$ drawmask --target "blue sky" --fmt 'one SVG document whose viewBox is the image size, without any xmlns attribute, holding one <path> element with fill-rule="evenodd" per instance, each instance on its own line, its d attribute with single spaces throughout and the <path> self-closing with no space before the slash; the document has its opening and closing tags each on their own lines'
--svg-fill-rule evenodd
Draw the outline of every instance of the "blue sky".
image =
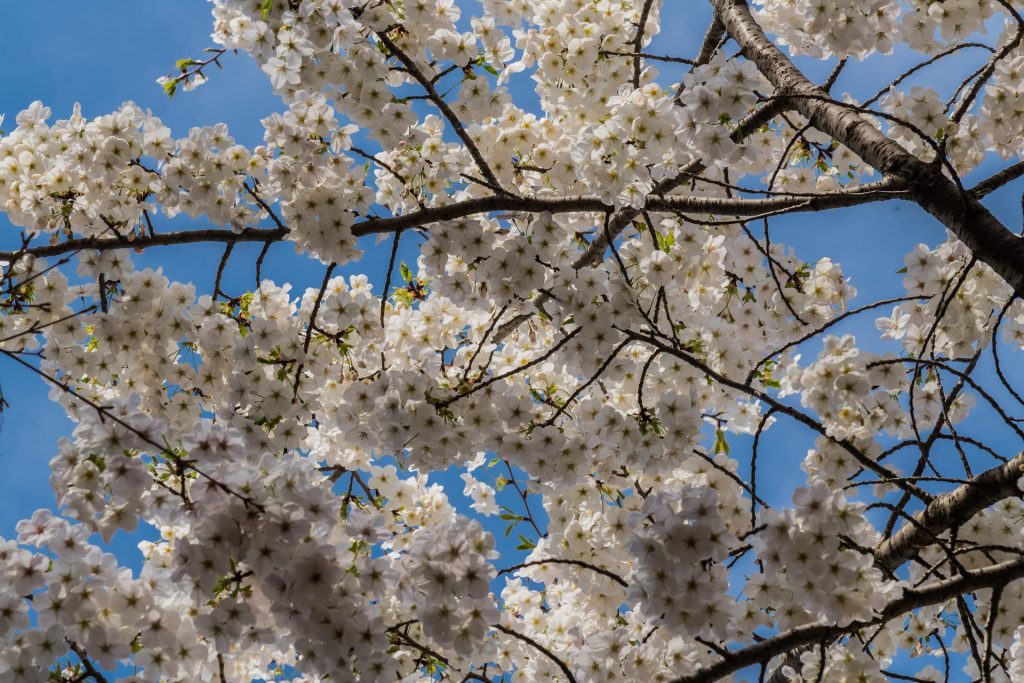
<svg viewBox="0 0 1024 683">
<path fill-rule="evenodd" d="M 245 55 L 226 55 L 224 72 L 212 71 L 210 84 L 169 100 L 154 80 L 171 69 L 176 59 L 199 56 L 210 43 L 209 4 L 200 0 L 157 2 L 51 0 L 47 2 L 5 3 L 0 42 L 0 113 L 6 113 L 10 129 L 15 114 L 37 98 L 53 109 L 55 119 L 66 117 L 78 101 L 87 117 L 105 114 L 129 99 L 157 114 L 180 137 L 191 127 L 225 121 L 238 141 L 251 147 L 262 142 L 261 118 L 281 108 L 262 73 Z M 915 206 L 899 201 L 821 214 L 801 214 L 773 221 L 773 240 L 793 244 L 806 262 L 826 255 L 841 263 L 859 292 L 853 306 L 903 293 L 897 269 L 902 267 L 902 256 L 920 242 L 935 244 L 945 238 L 944 229 Z M 0 536 L 13 537 L 15 523 L 37 508 L 53 506 L 47 463 L 56 452 L 58 437 L 68 433 L 71 426 L 40 380 L 8 361 L 0 361 L 0 385 L 11 406 L 4 414 L 0 440 Z M 762 493 L 773 504 L 786 504 L 793 487 L 803 478 L 799 466 L 815 435 L 783 419 L 762 438 Z M 196 280 L 199 291 L 208 291 L 221 250 L 213 246 L 166 247 L 134 258 L 137 265 L 161 265 L 171 279 Z M 706 27 L 711 10 L 706 2 L 670 2 L 663 14 L 664 28 L 648 51 L 678 54 L 679 46 L 696 46 Z M 904 51 L 892 59 L 852 65 L 834 89 L 861 95 L 872 93 L 918 58 Z M 295 295 L 322 279 L 322 266 L 295 256 L 287 244 L 273 248 L 264 271 L 269 278 L 292 281 Z M 255 244 L 236 248 L 225 282 L 229 292 L 251 287 Z M 992 194 L 985 203 L 1013 229 L 1020 227 L 1019 183 Z M 978 62 L 978 54 L 962 54 L 921 75 L 916 82 L 933 83 Z M 372 250 L 363 262 L 338 270 L 343 274 L 365 271 L 380 288 L 387 259 L 379 250 Z M 868 349 L 877 347 L 872 313 L 838 326 L 834 331 L 855 333 Z M 114 548 L 127 564 L 137 560 L 131 537 L 120 537 Z M 1011 378 L 1024 374 L 1019 355 L 1007 349 L 1004 362 Z M 0 217 L 0 249 L 16 244 L 17 233 Z M 833 65 L 800 60 L 812 77 L 823 79 Z M 745 472 L 748 440 L 734 439 L 733 456 L 741 459 L 741 472 Z M 970 420 L 976 430 L 996 429 L 980 408 Z M 970 179 L 978 180 L 1006 163 L 990 158 Z M 462 482 L 451 472 L 440 479 L 452 483 L 452 500 L 461 501 Z M 1020 448 L 1007 437 L 999 442 L 1011 456 Z M 405 239 L 404 259 L 413 261 L 413 237 Z M 513 95 L 529 97 L 528 84 Z M 506 562 L 514 555 L 503 542 Z M 463 4 L 476 12 L 477 3 Z M 677 73 L 665 67 L 666 76 Z"/>
</svg>

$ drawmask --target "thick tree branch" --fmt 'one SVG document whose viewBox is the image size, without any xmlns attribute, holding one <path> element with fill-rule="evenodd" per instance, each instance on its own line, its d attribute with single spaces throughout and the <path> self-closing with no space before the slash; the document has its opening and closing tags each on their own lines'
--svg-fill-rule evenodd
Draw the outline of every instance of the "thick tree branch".
<svg viewBox="0 0 1024 683">
<path fill-rule="evenodd" d="M 975 590 L 1004 586 L 1009 582 L 1024 577 L 1024 557 L 972 571 L 919 588 L 906 589 L 901 597 L 890 602 L 873 619 L 855 622 L 845 626 L 822 624 L 812 624 L 794 628 L 739 650 L 731 652 L 729 657 L 674 680 L 674 683 L 707 683 L 718 680 L 745 667 L 761 663 L 790 650 L 855 632 L 864 628 L 886 622 L 916 609 L 930 605 L 939 604 Z"/>
<path fill-rule="evenodd" d="M 845 207 L 906 196 L 899 183 L 889 179 L 839 192 L 804 195 L 786 195 L 755 199 L 691 196 L 665 197 L 648 195 L 646 207 L 653 211 L 681 211 L 738 216 L 754 216 L 767 212 L 803 212 Z M 490 195 L 422 209 L 392 217 L 363 219 L 352 227 L 353 234 L 358 237 L 375 234 L 391 233 L 439 222 L 459 219 L 492 212 L 555 213 L 585 212 L 606 213 L 609 207 L 598 197 L 539 198 L 508 195 Z M 47 257 L 83 250 L 144 249 L 149 247 L 210 242 L 233 244 L 244 242 L 271 242 L 283 240 L 289 231 L 279 228 L 247 228 L 239 232 L 220 229 L 190 230 L 137 237 L 132 240 L 107 237 L 84 237 L 67 240 L 54 245 L 46 245 L 9 252 L 0 252 L 0 260 L 14 260 L 20 255 Z M 597 237 L 586 254 L 594 250 L 603 237 Z"/>
<path fill-rule="evenodd" d="M 718 16 L 716 12 L 704 36 L 697 56 L 694 61 L 694 66 L 700 66 L 708 63 L 712 58 L 725 37 L 725 27 Z"/>
<path fill-rule="evenodd" d="M 974 197 L 980 198 L 1019 178 L 1024 175 L 1024 161 L 1020 161 L 996 173 L 975 185 L 970 191 Z"/>
<path fill-rule="evenodd" d="M 1003 499 L 1022 495 L 1017 483 L 1024 474 L 1024 452 L 1006 463 L 978 475 L 969 482 L 946 494 L 937 497 L 890 538 L 879 545 L 874 554 L 876 563 L 892 571 L 911 558 L 921 549 L 933 543 L 936 537 L 952 528 L 963 524 L 979 512 Z"/>
<path fill-rule="evenodd" d="M 885 176 L 905 180 L 915 201 L 952 231 L 977 257 L 988 265 L 1020 295 L 1024 293 L 1024 243 L 973 197 L 961 192 L 956 183 L 944 174 L 939 166 L 919 160 L 885 135 L 857 112 L 828 101 L 827 93 L 807 79 L 767 37 L 752 16 L 745 0 L 711 0 L 730 35 L 740 46 L 743 53 L 775 87 L 779 97 L 792 96 L 792 108 L 800 112 L 819 130 L 832 136 Z"/>
<path fill-rule="evenodd" d="M 287 235 L 287 230 L 277 229 L 246 228 L 240 232 L 220 229 L 209 229 L 189 230 L 136 237 L 132 240 L 99 236 L 74 238 L 62 242 L 8 252 L 0 252 L 0 260 L 13 261 L 22 256 L 49 257 L 84 250 L 141 249 L 153 247 L 209 242 L 231 244 L 246 242 L 270 242 L 279 241 Z"/>
<path fill-rule="evenodd" d="M 1024 472 L 1024 452 L 1001 466 L 982 473 L 953 491 L 937 497 L 922 511 L 913 516 L 898 532 L 880 544 L 874 551 L 875 564 L 888 573 L 893 571 L 912 558 L 923 548 L 933 544 L 939 535 L 965 523 L 979 512 L 1003 499 L 1022 495 L 1017 483 Z M 810 648 L 808 644 L 790 653 L 785 662 L 779 665 L 768 679 L 767 683 L 785 683 L 786 679 L 782 671 L 785 665 L 794 666 L 799 659 L 799 653 Z"/>
</svg>

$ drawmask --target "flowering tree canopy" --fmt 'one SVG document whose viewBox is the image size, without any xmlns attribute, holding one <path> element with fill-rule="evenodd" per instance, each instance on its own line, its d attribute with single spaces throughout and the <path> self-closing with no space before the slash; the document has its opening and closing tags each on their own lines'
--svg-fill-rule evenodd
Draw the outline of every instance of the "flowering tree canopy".
<svg viewBox="0 0 1024 683">
<path fill-rule="evenodd" d="M 264 145 L 243 147 L 224 125 L 175 132 L 134 103 L 93 119 L 32 103 L 0 137 L 0 210 L 21 233 L 20 246 L 0 255 L 0 360 L 32 369 L 77 425 L 50 462 L 59 509 L 37 511 L 0 544 L 0 681 L 499 681 L 863 681 L 1024 680 L 1024 453 L 1024 393 L 1014 387 L 1013 354 L 1024 342 L 1024 242 L 985 206 L 986 196 L 1024 174 L 1024 3 L 1019 0 L 716 0 L 703 39 L 666 55 L 649 51 L 663 3 L 649 0 L 213 0 L 213 47 L 203 58 L 183 59 L 160 82 L 170 96 L 230 77 L 235 54 L 255 59 L 280 97 L 281 111 L 263 120 Z M 793 212 L 825 212 L 896 200 L 910 202 L 914 219 L 948 231 L 945 242 L 904 255 L 879 250 L 881 264 L 905 264 L 902 292 L 853 308 L 854 288 L 836 258 L 811 261 L 771 238 L 770 226 Z M 758 492 L 758 470 L 773 466 L 760 437 L 787 422 L 816 436 L 783 507 Z M 161 245 L 182 256 L 202 243 L 224 249 L 218 270 L 195 284 L 133 266 L 133 255 Z M 282 241 L 307 257 L 323 284 L 300 293 L 263 275 L 264 257 Z M 917 61 L 870 98 L 842 93 L 843 82 L 874 82 L 862 63 L 901 49 Z M 160 531 L 135 573 L 102 545 L 142 524 Z M 247 291 L 227 291 L 223 273 L 241 243 L 261 244 Z M 379 249 L 388 264 L 383 290 L 335 270 Z M 456 466 L 473 509 L 458 507 L 428 475 Z M 499 555 L 490 517 L 520 536 L 521 563 Z M 839 334 L 837 324 L 867 317 L 874 340 Z M 983 178 L 963 178 L 996 155 L 1002 170 Z M 401 241 L 419 252 L 411 266 L 396 258 Z M 826 80 L 806 75 L 816 60 L 832 70 Z M 515 491 L 517 506 L 498 505 L 500 490 Z M 967 417 L 989 414 L 981 431 Z"/>
</svg>

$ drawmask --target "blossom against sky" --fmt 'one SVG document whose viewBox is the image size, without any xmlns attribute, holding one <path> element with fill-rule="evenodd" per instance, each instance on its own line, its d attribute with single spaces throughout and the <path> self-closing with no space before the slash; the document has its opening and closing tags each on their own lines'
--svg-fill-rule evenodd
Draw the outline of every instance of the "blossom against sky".
<svg viewBox="0 0 1024 683">
<path fill-rule="evenodd" d="M 173 69 L 177 59 L 202 56 L 210 45 L 210 4 L 201 1 L 125 3 L 114 0 L 95 0 L 89 3 L 58 2 L 60 21 L 49 21 L 56 5 L 47 3 L 16 3 L 6 9 L 0 53 L 5 63 L 19 66 L 0 71 L 0 113 L 6 114 L 8 129 L 16 113 L 38 99 L 53 110 L 55 119 L 66 117 L 79 102 L 86 117 L 107 113 L 128 100 L 154 112 L 178 135 L 192 127 L 226 123 L 232 135 L 244 144 L 258 144 L 264 135 L 260 119 L 282 108 L 265 75 L 247 56 L 229 54 L 223 58 L 224 71 L 211 70 L 211 83 L 169 99 L 155 80 Z M 806 261 L 826 255 L 841 261 L 864 303 L 891 294 L 899 288 L 901 262 L 880 262 L 878 245 L 886 244 L 885 254 L 907 253 L 919 242 L 934 244 L 944 239 L 944 230 L 921 212 L 897 202 L 825 214 L 795 214 L 773 225 L 774 239 L 794 246 Z M 71 428 L 61 408 L 46 397 L 50 390 L 36 377 L 10 363 L 0 363 L 0 386 L 10 401 L 0 433 L 0 481 L 16 482 L 0 500 L 0 532 L 10 535 L 16 522 L 34 509 L 50 504 L 54 497 L 47 483 L 49 458 L 55 453 L 57 438 Z M 710 4 L 668 2 L 662 13 L 663 25 L 648 51 L 671 54 L 675 46 L 692 44 L 702 33 L 710 16 Z M 137 257 L 137 266 L 160 266 L 169 277 L 186 281 L 212 273 L 221 251 L 211 246 L 188 247 L 187 258 L 167 247 Z M 792 452 L 779 457 L 778 477 L 799 476 L 798 466 L 810 436 L 788 425 L 765 435 L 767 446 Z M 268 263 L 270 275 L 291 282 L 296 293 L 316 284 L 320 274 L 283 246 Z M 859 93 L 873 91 L 918 56 L 905 48 L 898 48 L 898 60 L 873 58 L 875 83 L 841 79 L 838 86 Z M 370 260 L 348 270 L 368 272 L 382 284 L 386 255 L 371 250 Z M 995 195 L 997 213 L 1011 217 L 1016 209 L 1010 190 Z M 864 317 L 839 328 L 874 336 L 873 321 Z M 811 59 L 797 60 L 813 76 L 826 77 L 829 66 Z M 228 283 L 248 284 L 249 273 L 228 269 Z M 0 231 L 0 245 L 9 249 L 17 240 L 11 230 Z M 991 158 L 976 174 L 982 177 L 999 162 Z M 239 263 L 248 262 L 243 256 L 258 246 L 241 245 Z M 682 70 L 671 65 L 658 65 L 667 76 Z M 920 79 L 936 78 L 926 72 Z M 532 97 L 527 88 L 519 94 Z"/>
<path fill-rule="evenodd" d="M 128 98 L 162 118 L 180 139 L 192 126 L 225 123 L 236 140 L 250 147 L 263 140 L 261 119 L 283 109 L 269 88 L 285 89 L 295 84 L 297 56 L 282 53 L 266 61 L 263 71 L 270 73 L 270 82 L 247 58 L 224 55 L 224 72 L 212 70 L 210 83 L 193 92 L 180 91 L 170 100 L 155 83 L 155 77 L 169 70 L 179 57 L 200 55 L 206 45 L 209 21 L 204 3 L 190 4 L 187 13 L 152 4 L 128 14 L 109 3 L 111 12 L 104 14 L 105 2 L 66 15 L 60 30 L 72 27 L 67 36 L 46 35 L 46 41 L 62 44 L 61 51 L 40 49 L 40 39 L 33 29 L 46 23 L 38 8 L 19 9 L 5 27 L 18 37 L 6 47 L 28 67 L 3 76 L 11 82 L 0 82 L 4 99 L 0 105 L 11 117 L 37 98 L 53 109 L 55 119 L 66 118 L 78 101 L 86 118 L 112 111 Z M 840 263 L 859 295 L 841 304 L 851 306 L 902 293 L 902 255 L 914 251 L 918 241 L 930 246 L 918 251 L 923 267 L 909 263 L 914 278 L 923 270 L 922 281 L 931 282 L 939 272 L 941 259 L 932 255 L 930 248 L 946 238 L 943 230 L 913 204 L 890 202 L 873 207 L 864 207 L 833 213 L 785 217 L 773 222 L 773 239 L 794 246 L 801 260 L 814 265 L 814 273 L 833 273 L 832 264 L 818 259 L 827 256 Z M 46 386 L 22 368 L 0 363 L 0 384 L 11 404 L 0 437 L 0 477 L 15 484 L 0 506 L 0 534 L 11 535 L 16 520 L 26 517 L 37 507 L 52 506 L 52 496 L 46 485 L 46 463 L 57 450 L 56 439 L 69 428 L 56 407 L 45 400 Z M 493 532 L 504 564 L 517 555 L 515 534 L 505 541 L 504 524 L 487 515 L 496 511 L 487 489 L 473 477 L 480 476 L 497 484 L 497 473 L 487 466 L 488 454 L 481 453 L 472 463 L 473 472 L 453 471 L 431 474 L 431 481 L 442 481 L 462 514 L 482 520 L 483 526 L 446 524 L 424 532 L 405 558 L 411 566 L 430 569 L 430 563 L 438 561 L 431 548 L 444 542 L 474 545 L 485 559 L 494 559 L 485 530 Z M 326 292 L 329 274 L 345 276 L 364 271 L 379 292 L 382 287 L 387 260 L 387 244 L 375 246 L 371 237 L 360 243 L 370 254 L 363 260 L 323 274 L 323 266 L 311 258 L 296 256 L 288 247 L 278 246 L 271 252 L 263 272 L 266 277 L 291 285 L 291 289 L 268 287 L 272 304 L 284 310 L 299 297 L 308 310 L 322 276 Z M 773 505 L 788 505 L 793 487 L 802 480 L 800 465 L 815 439 L 799 425 L 785 424 L 771 430 L 761 441 L 760 495 Z M 158 248 L 135 257 L 138 267 L 161 266 L 172 280 L 196 281 L 199 290 L 208 289 L 222 252 L 218 247 Z M 691 516 L 694 523 L 708 523 L 718 535 L 721 518 L 697 519 L 709 505 L 698 491 L 680 511 L 651 504 L 656 523 L 638 535 L 651 543 L 634 547 L 639 573 L 654 573 L 665 560 L 653 547 L 664 541 L 660 521 Z M 183 446 L 215 464 L 220 459 L 244 459 L 241 438 L 218 425 L 184 438 Z M 709 21 L 705 11 L 698 19 L 680 12 L 680 3 L 668 7 L 663 16 L 664 28 L 650 50 L 672 52 L 676 43 L 691 43 Z M 328 261 L 350 256 L 355 241 L 330 242 L 323 234 L 299 225 L 307 216 L 285 207 L 283 216 L 297 228 L 292 234 L 299 246 Z M 817 340 L 800 348 L 809 373 L 834 374 L 830 364 L 857 356 L 852 337 L 825 339 L 826 355 L 814 361 L 822 343 Z M 841 508 L 844 503 L 819 482 L 794 497 L 801 526 L 813 525 L 813 510 Z M 251 264 L 257 247 L 239 247 L 220 282 L 230 292 L 241 292 L 255 285 Z M 375 320 L 376 306 L 370 311 L 365 283 L 353 280 L 348 287 L 338 284 L 332 292 L 339 313 L 354 301 L 358 319 Z M 864 351 L 882 350 L 873 314 L 834 327 L 833 334 L 856 334 Z M 884 83 L 890 74 L 863 68 L 850 73 L 868 74 L 860 80 L 840 79 L 835 88 L 863 94 Z M 381 520 L 354 515 L 348 526 L 368 544 L 381 540 Z M 670 277 L 658 282 L 659 264 L 669 260 L 656 241 L 653 254 L 647 254 L 642 262 L 652 284 L 668 284 Z M 885 102 L 892 110 L 935 109 L 936 103 L 925 95 L 914 95 L 904 102 L 895 96 Z M 446 39 L 434 39 L 431 49 L 462 61 L 466 48 L 452 32 Z M 774 536 L 775 526 L 758 539 L 759 551 L 771 561 L 773 545 L 792 541 L 791 529 Z M 991 205 L 1009 225 L 1018 223 L 1010 192 L 1001 192 Z M 814 596 L 814 608 L 837 620 L 845 617 L 834 598 L 825 591 Z M 326 572 L 338 572 L 334 565 L 326 566 L 314 558 L 298 574 L 312 582 L 322 579 Z M 684 631 L 702 632 L 683 612 L 666 619 L 666 624 Z M 743 471 L 752 465 L 738 454 L 748 449 L 750 437 L 728 436 Z M 466 594 L 478 599 L 485 591 L 474 566 L 466 581 Z M 132 565 L 132 536 L 118 536 L 116 549 L 125 564 Z M 829 407 L 835 396 L 808 388 L 805 404 Z M 521 280 L 504 286 L 532 289 L 540 268 L 524 267 Z M 671 596 L 640 588 L 633 594 L 649 605 L 671 600 Z M 828 534 L 844 534 L 858 538 L 869 531 L 859 522 L 848 527 L 829 527 Z M 414 260 L 418 237 L 410 236 L 399 251 L 399 260 Z M 876 604 L 888 596 L 882 583 L 876 592 L 873 584 L 857 588 Z M 113 49 L 111 36 L 130 35 L 140 46 L 129 49 Z M 402 496 L 402 487 L 377 470 L 374 481 L 384 489 L 394 485 L 394 496 Z M 688 438 L 696 432 L 701 420 L 695 418 L 672 427 Z M 905 48 L 896 59 L 884 63 L 887 70 L 898 72 L 911 56 Z M 892 338 L 898 338 L 906 319 L 898 310 L 891 316 Z M 823 79 L 830 65 L 811 65 L 807 59 L 802 59 L 812 77 Z M 735 424 L 756 420 L 756 410 L 747 404 L 748 413 L 730 416 Z M 727 620 L 710 624 L 708 633 L 725 639 Z M 984 416 L 971 416 L 969 426 L 984 431 L 989 427 Z M 745 92 L 733 104 L 744 109 L 754 101 L 754 93 Z M 456 651 L 471 650 L 471 644 L 446 634 Z M 511 95 L 528 103 L 530 98 L 521 85 L 514 87 Z M 608 196 L 620 202 L 613 176 L 609 175 Z M 843 389 L 854 394 L 868 392 L 866 382 Z M 2 247 L 11 248 L 18 243 L 9 229 Z M 238 608 L 231 598 L 217 607 L 221 612 Z M 467 492 L 477 499 L 472 507 L 460 493 L 465 482 Z M 394 315 L 403 321 L 413 316 L 410 306 Z M 160 229 L 179 227 L 190 220 L 180 217 Z M 196 620 L 207 631 L 210 619 L 223 617 L 223 613 Z M 432 623 L 444 632 L 443 615 L 432 615 Z M 978 176 L 995 167 L 994 158 L 984 162 Z M 543 535 L 543 519 L 532 522 L 538 538 Z M 50 522 L 40 518 L 21 529 L 36 525 L 45 530 Z M 891 460 L 906 464 L 914 454 L 901 454 Z M 431 596 L 443 594 L 443 586 L 428 589 Z M 926 73 L 919 77 L 925 83 L 940 76 Z M 322 105 L 313 97 L 307 98 L 310 108 Z M 748 68 L 742 77 L 748 80 L 757 76 Z M 492 614 L 474 625 L 487 627 Z M 33 105 L 31 116 L 38 116 L 42 105 Z M 186 144 L 209 138 L 199 133 Z M 435 452 L 423 456 L 428 464 L 434 462 Z M 274 136 L 275 124 L 271 118 L 268 135 Z M 708 248 L 713 251 L 722 245 L 712 240 Z M 690 292 L 677 292 L 680 297 L 699 296 Z M 730 533 L 727 540 L 735 545 L 739 540 Z M 713 559 L 723 561 L 727 556 L 720 552 Z M 443 350 L 440 357 L 443 372 L 446 358 Z M 543 463 L 552 471 L 559 463 Z M 425 259 L 428 268 L 441 268 Z M 671 397 L 658 397 L 675 406 Z M 813 36 L 811 50 L 821 36 Z M 506 487 L 503 496 L 511 496 L 511 488 Z M 205 574 L 200 581 L 218 578 Z M 534 229 L 545 229 L 543 219 Z M 479 164 L 486 176 L 487 164 Z M 704 426 L 705 433 L 710 437 L 711 428 Z M 546 432 L 556 439 L 555 429 Z M 693 577 L 679 576 L 684 583 Z M 868 83 L 868 75 L 879 83 Z M 297 380 L 293 396 L 298 396 Z M 626 110 L 629 101 L 620 102 Z"/>
</svg>

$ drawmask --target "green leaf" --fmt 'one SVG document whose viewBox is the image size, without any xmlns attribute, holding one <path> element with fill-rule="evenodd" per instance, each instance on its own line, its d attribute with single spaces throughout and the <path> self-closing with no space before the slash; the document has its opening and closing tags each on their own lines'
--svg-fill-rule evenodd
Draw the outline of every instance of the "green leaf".
<svg viewBox="0 0 1024 683">
<path fill-rule="evenodd" d="M 715 442 L 713 451 L 714 455 L 721 453 L 729 454 L 730 450 L 728 443 L 725 437 L 725 432 L 720 429 L 716 429 L 715 436 Z"/>
<path fill-rule="evenodd" d="M 671 248 L 675 242 L 674 234 L 670 232 L 664 235 L 655 231 L 658 243 L 661 250 L 669 254 Z"/>
<path fill-rule="evenodd" d="M 196 63 L 193 59 L 186 58 L 175 61 L 177 68 L 183 72 L 187 71 L 188 67 Z"/>
<path fill-rule="evenodd" d="M 499 76 L 499 71 L 494 67 L 486 62 L 479 65 L 484 69 L 484 70 L 491 74 L 495 76 Z"/>
<path fill-rule="evenodd" d="M 177 80 L 173 79 L 167 79 L 163 84 L 163 88 L 165 92 L 169 97 L 173 98 L 177 88 Z"/>
<path fill-rule="evenodd" d="M 908 272 L 908 268 L 907 267 L 903 267 L 903 268 L 897 270 L 896 273 L 899 274 L 904 274 Z"/>
<path fill-rule="evenodd" d="M 413 294 L 406 288 L 397 288 L 393 290 L 392 297 L 400 303 L 406 306 L 411 306 L 413 301 Z"/>
<path fill-rule="evenodd" d="M 265 21 L 272 7 L 273 0 L 263 0 L 263 1 L 260 7 L 261 17 Z"/>
<path fill-rule="evenodd" d="M 520 540 L 520 544 L 516 546 L 515 550 L 522 550 L 527 551 L 531 550 L 535 548 L 535 543 L 528 538 L 519 533 L 518 538 Z"/>
<path fill-rule="evenodd" d="M 231 584 L 232 580 L 228 574 L 219 578 L 214 587 L 213 592 L 214 596 L 219 595 L 223 591 Z"/>
<path fill-rule="evenodd" d="M 404 261 L 400 263 L 400 273 L 402 277 L 406 283 L 410 283 L 412 280 L 412 275 L 411 271 Z"/>
</svg>

